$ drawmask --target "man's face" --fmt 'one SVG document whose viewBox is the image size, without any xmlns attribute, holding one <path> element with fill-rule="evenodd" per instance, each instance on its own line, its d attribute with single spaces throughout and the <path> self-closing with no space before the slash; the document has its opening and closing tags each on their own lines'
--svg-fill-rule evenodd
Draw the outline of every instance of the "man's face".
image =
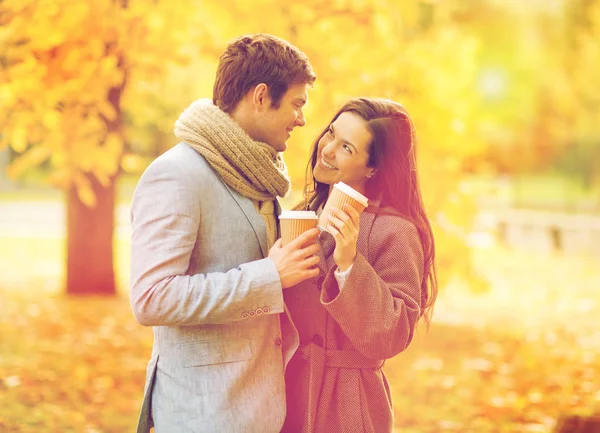
<svg viewBox="0 0 600 433">
<path fill-rule="evenodd" d="M 296 127 L 301 127 L 306 124 L 303 111 L 304 106 L 307 102 L 309 85 L 304 83 L 291 85 L 280 101 L 279 108 L 273 108 L 269 100 L 269 108 L 258 116 L 256 125 L 257 131 L 255 139 L 259 140 L 271 145 L 276 151 L 281 152 L 285 151 L 287 147 L 287 140 L 290 138 L 292 130 Z"/>
</svg>

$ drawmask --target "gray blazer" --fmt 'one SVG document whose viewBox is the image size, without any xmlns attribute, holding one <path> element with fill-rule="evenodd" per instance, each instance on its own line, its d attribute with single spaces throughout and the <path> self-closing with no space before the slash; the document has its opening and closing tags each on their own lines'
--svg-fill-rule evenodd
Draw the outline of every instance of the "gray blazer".
<svg viewBox="0 0 600 433">
<path fill-rule="evenodd" d="M 146 170 L 137 185 L 132 202 L 131 278 L 131 304 L 135 317 L 142 325 L 153 326 L 154 342 L 151 359 L 148 365 L 144 398 L 137 432 L 148 432 L 154 424 L 156 433 L 247 432 L 267 433 L 280 431 L 285 417 L 285 400 L 284 369 L 299 344 L 296 337 L 282 339 L 282 334 L 296 336 L 295 328 L 285 311 L 281 283 L 274 262 L 269 258 L 265 224 L 251 201 L 228 187 L 214 171 L 203 157 L 183 142 L 158 157 Z"/>
</svg>

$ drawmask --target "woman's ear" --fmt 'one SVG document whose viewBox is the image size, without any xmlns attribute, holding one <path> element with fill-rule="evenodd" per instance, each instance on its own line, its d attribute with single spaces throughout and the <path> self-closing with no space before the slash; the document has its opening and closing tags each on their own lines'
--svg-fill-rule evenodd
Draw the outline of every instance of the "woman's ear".
<svg viewBox="0 0 600 433">
<path fill-rule="evenodd" d="M 377 170 L 377 168 L 373 168 L 367 173 L 366 177 L 370 179 L 371 178 L 376 174 Z"/>
</svg>

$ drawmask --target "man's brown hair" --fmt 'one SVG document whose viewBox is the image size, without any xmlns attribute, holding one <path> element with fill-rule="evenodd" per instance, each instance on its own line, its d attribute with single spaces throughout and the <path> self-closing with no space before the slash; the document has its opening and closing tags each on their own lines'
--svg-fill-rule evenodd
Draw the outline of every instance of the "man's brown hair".
<svg viewBox="0 0 600 433">
<path fill-rule="evenodd" d="M 285 41 L 272 35 L 259 33 L 254 35 L 246 35 L 238 37 L 231 41 L 220 58 L 216 74 L 216 78 L 213 90 L 213 103 L 226 112 L 231 112 L 250 89 L 262 82 L 267 85 L 273 108 L 278 108 L 283 96 L 291 85 L 302 83 L 313 84 L 316 78 L 307 56 L 296 47 Z"/>
</svg>

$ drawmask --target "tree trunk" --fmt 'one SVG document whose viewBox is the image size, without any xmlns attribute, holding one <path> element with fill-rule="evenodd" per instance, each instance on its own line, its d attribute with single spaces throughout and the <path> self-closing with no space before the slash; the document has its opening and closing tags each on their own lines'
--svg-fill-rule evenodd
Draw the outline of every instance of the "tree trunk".
<svg viewBox="0 0 600 433">
<path fill-rule="evenodd" d="M 67 192 L 67 270 L 66 293 L 72 295 L 115 295 L 116 291 L 113 262 L 113 237 L 115 222 L 114 214 L 115 202 L 115 183 L 116 179 L 112 179 L 111 185 L 107 188 L 103 187 L 93 175 L 88 175 L 89 179 L 97 199 L 96 207 L 89 208 L 81 202 L 74 187 Z"/>
<path fill-rule="evenodd" d="M 113 261 L 113 240 L 115 221 L 115 185 L 119 172 L 110 177 L 109 187 L 104 187 L 93 174 L 86 174 L 96 198 L 96 206 L 90 209 L 80 201 L 75 187 L 70 188 L 67 192 L 67 270 L 66 293 L 72 295 L 116 295 L 116 290 Z M 102 115 L 107 127 L 107 133 L 122 136 L 122 113 L 120 105 L 120 101 L 127 78 L 127 73 L 120 85 L 109 89 L 107 99 L 115 111 L 115 117 L 108 118 Z M 117 68 L 123 68 L 124 60 L 119 54 Z M 127 0 L 122 0 L 121 7 L 127 9 Z M 107 52 L 111 52 L 114 47 L 106 46 Z"/>
</svg>

